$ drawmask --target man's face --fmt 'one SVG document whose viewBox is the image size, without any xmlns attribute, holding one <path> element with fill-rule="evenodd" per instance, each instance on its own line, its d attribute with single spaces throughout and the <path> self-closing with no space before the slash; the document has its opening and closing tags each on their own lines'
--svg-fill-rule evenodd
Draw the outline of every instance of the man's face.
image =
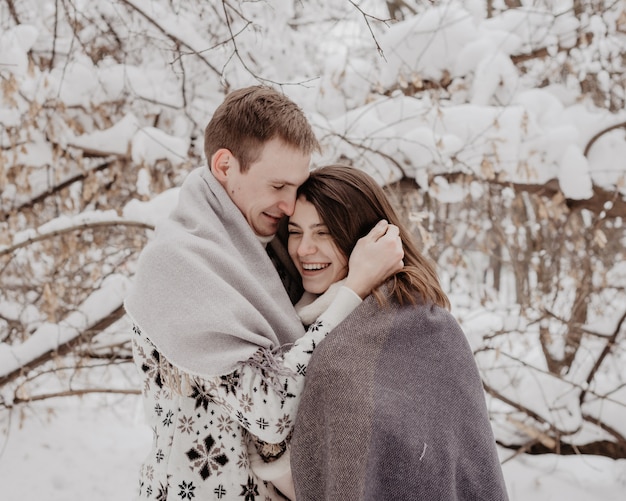
<svg viewBox="0 0 626 501">
<path fill-rule="evenodd" d="M 260 236 L 273 236 L 277 231 L 280 220 L 285 216 L 290 216 L 294 210 L 297 188 L 308 178 L 309 172 L 310 157 L 279 139 L 273 139 L 265 144 L 258 160 L 251 164 L 247 172 L 241 173 L 236 159 L 232 158 L 233 164 L 228 170 L 228 174 L 222 183 L 233 201 L 241 211 L 254 232 Z"/>
</svg>

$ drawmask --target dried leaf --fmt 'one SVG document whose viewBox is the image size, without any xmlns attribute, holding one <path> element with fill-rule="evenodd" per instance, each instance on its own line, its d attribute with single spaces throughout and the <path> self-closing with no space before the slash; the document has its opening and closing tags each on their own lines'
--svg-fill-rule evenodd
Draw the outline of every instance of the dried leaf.
<svg viewBox="0 0 626 501">
<path fill-rule="evenodd" d="M 596 229 L 594 233 L 594 237 L 593 242 L 601 249 L 605 249 L 607 242 L 608 244 L 608 240 L 605 233 L 600 229 Z"/>
<path fill-rule="evenodd" d="M 546 447 L 551 450 L 556 450 L 556 440 L 551 437 L 542 431 L 537 429 L 522 422 L 510 416 L 507 416 L 507 422 L 508 420 L 513 426 L 526 435 L 531 438 L 537 440 Z"/>
<path fill-rule="evenodd" d="M 57 297 L 52 290 L 50 283 L 46 283 L 43 287 L 43 299 L 42 310 L 47 316 L 48 321 L 54 322 L 56 318 L 56 313 L 58 302 Z"/>
<path fill-rule="evenodd" d="M 489 180 L 491 180 L 495 179 L 495 173 L 494 164 L 486 157 L 484 157 L 481 163 L 481 173 L 483 177 Z"/>
</svg>

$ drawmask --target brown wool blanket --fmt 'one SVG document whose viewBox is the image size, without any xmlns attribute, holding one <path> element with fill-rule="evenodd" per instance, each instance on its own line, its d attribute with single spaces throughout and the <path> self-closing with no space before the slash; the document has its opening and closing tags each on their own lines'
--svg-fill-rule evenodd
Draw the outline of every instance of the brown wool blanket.
<svg viewBox="0 0 626 501">
<path fill-rule="evenodd" d="M 382 308 L 370 295 L 356 310 L 329 335 L 312 356 L 294 430 L 291 452 L 291 466 L 298 501 L 351 500 L 503 501 L 508 499 L 488 417 L 482 385 L 472 352 L 460 327 L 448 311 L 438 307 L 421 305 L 401 307 L 394 303 Z"/>
</svg>

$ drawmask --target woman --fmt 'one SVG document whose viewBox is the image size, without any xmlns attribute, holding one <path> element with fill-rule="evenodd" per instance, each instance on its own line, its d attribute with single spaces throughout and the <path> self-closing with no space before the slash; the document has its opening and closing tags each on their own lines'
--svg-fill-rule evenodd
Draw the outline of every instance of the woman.
<svg viewBox="0 0 626 501">
<path fill-rule="evenodd" d="M 347 259 L 356 241 L 382 218 L 399 227 L 404 247 L 404 267 L 360 304 L 312 354 L 291 443 L 291 465 L 297 501 L 320 500 L 508 500 L 487 411 L 481 381 L 472 352 L 460 327 L 448 311 L 450 305 L 431 263 L 424 257 L 376 182 L 364 172 L 345 166 L 328 166 L 313 171 L 309 179 L 300 187 L 295 210 L 288 223 L 288 249 L 308 291 L 296 306 L 305 324 L 312 322 L 326 307 L 347 273 Z"/>
</svg>

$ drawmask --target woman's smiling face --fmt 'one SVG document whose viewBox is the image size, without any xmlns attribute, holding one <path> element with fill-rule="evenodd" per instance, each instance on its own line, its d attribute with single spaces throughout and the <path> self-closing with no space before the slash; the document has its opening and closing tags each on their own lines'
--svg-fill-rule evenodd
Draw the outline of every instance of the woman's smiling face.
<svg viewBox="0 0 626 501">
<path fill-rule="evenodd" d="M 288 230 L 288 251 L 302 278 L 304 289 L 308 292 L 316 294 L 323 294 L 333 283 L 346 277 L 348 270 L 348 260 L 338 248 L 314 206 L 302 196 L 297 199 L 293 215 L 289 217 Z"/>
</svg>

